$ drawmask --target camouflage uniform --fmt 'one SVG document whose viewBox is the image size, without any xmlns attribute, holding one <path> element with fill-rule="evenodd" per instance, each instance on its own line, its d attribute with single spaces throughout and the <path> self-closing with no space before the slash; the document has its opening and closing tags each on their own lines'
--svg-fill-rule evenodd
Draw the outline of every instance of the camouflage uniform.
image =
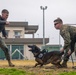
<svg viewBox="0 0 76 75">
<path fill-rule="evenodd" d="M 74 48 L 76 40 L 76 27 L 67 25 L 62 25 L 60 29 L 60 35 L 63 37 L 64 41 L 64 47 L 63 47 L 65 50 L 66 51 L 64 55 L 64 60 L 67 61 L 68 61 L 70 55 L 67 54 L 69 53 L 67 53 L 70 48 L 71 51 L 71 55 L 74 51 Z"/>
<path fill-rule="evenodd" d="M 9 66 L 15 66 L 11 63 L 10 59 L 10 56 L 9 51 L 5 43 L 1 37 L 0 38 L 0 48 L 4 51 L 7 61 L 8 59 Z M 0 32 L 2 32 L 2 34 L 5 38 L 7 36 L 5 28 L 6 21 L 0 16 Z"/>
</svg>

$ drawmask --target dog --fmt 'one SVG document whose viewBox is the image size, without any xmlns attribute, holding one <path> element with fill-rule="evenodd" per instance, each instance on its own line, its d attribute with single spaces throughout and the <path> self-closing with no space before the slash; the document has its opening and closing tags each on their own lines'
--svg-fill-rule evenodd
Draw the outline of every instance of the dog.
<svg viewBox="0 0 76 75">
<path fill-rule="evenodd" d="M 53 51 L 47 52 L 45 49 L 41 51 L 41 49 L 35 45 L 28 45 L 29 49 L 30 47 L 29 52 L 30 50 L 33 54 L 35 58 L 36 63 L 37 62 L 34 67 L 36 67 L 38 65 L 42 66 L 50 63 L 54 65 L 59 68 L 62 67 L 60 63 L 62 60 L 62 55 L 64 54 L 59 51 Z"/>
</svg>

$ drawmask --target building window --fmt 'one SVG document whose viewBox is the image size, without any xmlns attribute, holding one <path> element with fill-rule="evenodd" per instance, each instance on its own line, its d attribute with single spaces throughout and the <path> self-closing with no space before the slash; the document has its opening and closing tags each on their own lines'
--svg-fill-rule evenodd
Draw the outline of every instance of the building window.
<svg viewBox="0 0 76 75">
<path fill-rule="evenodd" d="M 21 31 L 14 31 L 14 34 L 15 38 L 20 38 L 21 36 Z"/>
<path fill-rule="evenodd" d="M 12 45 L 12 53 L 14 54 L 12 55 L 12 59 L 24 59 L 24 57 L 23 56 L 24 56 L 24 45 Z M 21 55 L 21 54 L 23 54 Z M 23 56 L 22 56 L 23 55 Z"/>
</svg>

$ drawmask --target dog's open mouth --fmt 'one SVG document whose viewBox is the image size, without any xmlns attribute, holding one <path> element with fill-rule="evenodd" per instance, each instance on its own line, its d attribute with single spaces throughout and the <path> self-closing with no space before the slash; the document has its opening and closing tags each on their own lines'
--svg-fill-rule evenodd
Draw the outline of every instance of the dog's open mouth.
<svg viewBox="0 0 76 75">
<path fill-rule="evenodd" d="M 33 48 L 29 48 L 29 51 L 33 50 L 31 49 Z"/>
<path fill-rule="evenodd" d="M 30 45 L 28 45 L 29 49 L 30 52 L 32 49 Z"/>
</svg>

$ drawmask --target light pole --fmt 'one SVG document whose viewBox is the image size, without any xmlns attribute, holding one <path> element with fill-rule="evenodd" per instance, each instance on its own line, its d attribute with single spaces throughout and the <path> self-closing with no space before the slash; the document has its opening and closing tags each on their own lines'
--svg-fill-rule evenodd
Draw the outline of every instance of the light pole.
<svg viewBox="0 0 76 75">
<path fill-rule="evenodd" d="M 47 6 L 43 7 L 44 6 L 40 6 L 41 10 L 43 10 L 43 46 L 45 46 L 45 16 L 44 13 L 45 15 L 44 10 L 48 9 L 47 8 Z"/>
</svg>

